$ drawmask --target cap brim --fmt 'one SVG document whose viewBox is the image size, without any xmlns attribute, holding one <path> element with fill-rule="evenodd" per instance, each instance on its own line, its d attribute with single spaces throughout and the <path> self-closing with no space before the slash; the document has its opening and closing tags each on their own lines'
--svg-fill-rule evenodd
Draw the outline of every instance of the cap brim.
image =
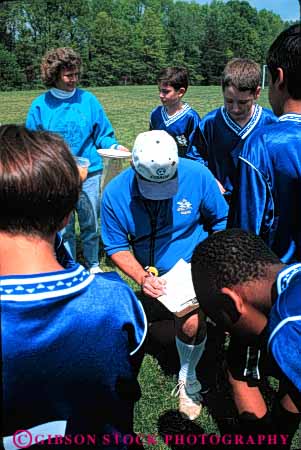
<svg viewBox="0 0 301 450">
<path fill-rule="evenodd" d="M 136 174 L 137 181 L 140 193 L 144 198 L 152 200 L 163 200 L 168 199 L 172 197 L 177 193 L 178 189 L 178 178 L 177 174 L 171 179 L 160 183 L 156 182 L 149 181 L 143 178 L 137 173 Z"/>
</svg>

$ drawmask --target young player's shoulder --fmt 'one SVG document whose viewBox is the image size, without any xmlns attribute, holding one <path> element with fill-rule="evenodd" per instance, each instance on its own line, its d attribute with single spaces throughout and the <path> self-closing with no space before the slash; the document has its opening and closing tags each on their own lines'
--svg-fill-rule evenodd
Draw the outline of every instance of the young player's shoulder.
<svg viewBox="0 0 301 450">
<path fill-rule="evenodd" d="M 191 180 L 195 180 L 197 177 L 202 178 L 208 179 L 208 181 L 214 180 L 214 178 L 212 174 L 208 168 L 203 164 L 198 161 L 189 159 L 187 158 L 179 158 L 179 167 L 178 165 L 179 178 L 180 180 L 184 180 L 188 179 Z"/>
<path fill-rule="evenodd" d="M 214 122 L 215 120 L 221 116 L 221 108 L 219 107 L 209 112 L 201 118 L 201 123 L 205 124 L 206 123 Z"/>
<path fill-rule="evenodd" d="M 277 150 L 279 142 L 279 121 L 272 121 L 265 124 L 257 128 L 246 140 L 241 151 L 240 157 L 251 160 L 255 163 L 257 158 L 261 159 L 263 155 L 267 153 L 270 155 Z M 256 147 L 256 153 L 254 150 Z"/>
<path fill-rule="evenodd" d="M 164 106 L 160 105 L 158 106 L 157 106 L 151 111 L 150 116 L 155 116 L 153 115 L 161 114 L 163 107 Z"/>
</svg>

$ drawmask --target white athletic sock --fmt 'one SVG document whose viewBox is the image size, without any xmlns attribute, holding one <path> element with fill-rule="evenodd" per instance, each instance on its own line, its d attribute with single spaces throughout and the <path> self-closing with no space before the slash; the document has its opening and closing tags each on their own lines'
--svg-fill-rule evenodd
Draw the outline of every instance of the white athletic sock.
<svg viewBox="0 0 301 450">
<path fill-rule="evenodd" d="M 196 367 L 204 351 L 207 338 L 206 336 L 201 343 L 197 345 L 191 345 L 187 344 L 182 341 L 176 336 L 176 344 L 180 360 L 180 368 L 178 380 L 192 381 L 197 379 L 196 374 Z"/>
</svg>

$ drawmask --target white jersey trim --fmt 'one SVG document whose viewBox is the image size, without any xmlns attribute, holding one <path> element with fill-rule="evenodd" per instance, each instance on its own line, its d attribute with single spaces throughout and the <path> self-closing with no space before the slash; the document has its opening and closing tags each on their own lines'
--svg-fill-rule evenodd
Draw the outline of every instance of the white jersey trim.
<svg viewBox="0 0 301 450">
<path fill-rule="evenodd" d="M 277 332 L 279 332 L 280 329 L 288 323 L 291 322 L 300 321 L 301 323 L 301 315 L 296 315 L 298 316 L 292 316 L 285 319 L 280 322 L 273 331 L 270 336 L 268 342 L 268 348 L 270 347 L 272 339 L 273 339 Z"/>
<path fill-rule="evenodd" d="M 285 114 L 279 117 L 279 121 L 283 122 L 286 121 L 291 121 L 299 123 L 301 123 L 301 114 L 289 113 L 287 114 Z"/>
<path fill-rule="evenodd" d="M 178 112 L 171 116 L 168 115 L 165 107 L 162 107 L 161 111 L 161 115 L 164 123 L 167 128 L 169 126 L 180 119 L 188 113 L 191 109 L 191 107 L 186 103 L 184 103 L 183 108 Z"/>
<path fill-rule="evenodd" d="M 243 140 L 253 131 L 261 117 L 262 113 L 262 109 L 263 110 L 261 106 L 257 104 L 253 105 L 255 106 L 253 114 L 248 123 L 243 127 L 242 127 L 238 124 L 232 120 L 225 107 L 223 105 L 221 108 L 221 113 L 224 120 L 227 126 L 233 131 Z"/>
</svg>

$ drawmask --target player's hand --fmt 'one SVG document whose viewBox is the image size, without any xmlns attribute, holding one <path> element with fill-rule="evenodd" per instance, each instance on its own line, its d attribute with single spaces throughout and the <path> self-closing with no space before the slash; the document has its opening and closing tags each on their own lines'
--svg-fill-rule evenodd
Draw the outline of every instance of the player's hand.
<svg viewBox="0 0 301 450">
<path fill-rule="evenodd" d="M 141 287 L 143 293 L 151 297 L 156 298 L 164 294 L 165 294 L 165 289 L 166 281 L 158 277 L 153 276 L 151 273 L 146 276 L 145 277 L 143 283 Z"/>
<path fill-rule="evenodd" d="M 226 190 L 217 178 L 216 181 L 220 190 L 221 194 L 223 195 L 226 191 Z"/>
<path fill-rule="evenodd" d="M 123 151 L 130 152 L 130 150 L 124 146 L 119 144 L 117 148 L 119 150 Z"/>
</svg>

